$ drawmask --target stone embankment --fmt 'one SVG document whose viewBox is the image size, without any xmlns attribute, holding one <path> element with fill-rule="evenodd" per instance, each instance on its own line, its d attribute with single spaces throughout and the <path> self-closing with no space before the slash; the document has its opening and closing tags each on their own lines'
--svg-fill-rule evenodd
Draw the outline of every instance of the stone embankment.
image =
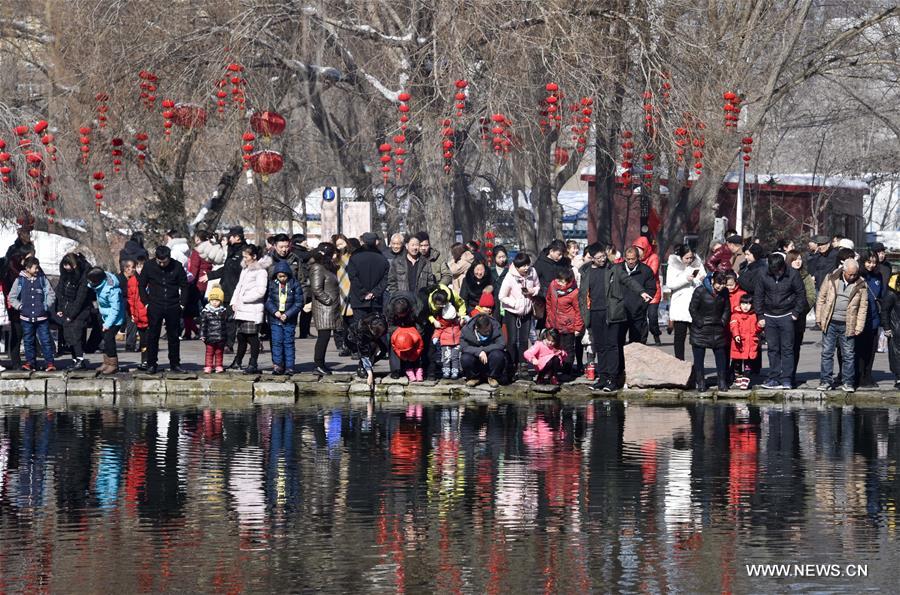
<svg viewBox="0 0 900 595">
<path fill-rule="evenodd" d="M 380 403 L 441 403 L 467 401 L 499 402 L 556 399 L 566 402 L 577 402 L 597 398 L 634 400 L 654 403 L 681 402 L 695 400 L 716 401 L 781 402 L 900 406 L 900 391 L 892 390 L 858 392 L 850 395 L 835 391 L 826 392 L 810 389 L 781 391 L 753 390 L 703 393 L 676 389 L 627 389 L 612 393 L 599 393 L 589 390 L 589 381 L 583 378 L 560 386 L 543 385 L 522 381 L 492 389 L 486 383 L 470 389 L 461 381 L 442 380 L 411 384 L 405 379 L 380 378 L 372 391 L 353 374 L 338 374 L 322 377 L 308 373 L 287 376 L 189 373 L 148 375 L 126 373 L 101 378 L 93 371 L 73 372 L 5 372 L 0 375 L 0 405 L 41 407 L 94 406 L 115 406 L 180 407 L 184 406 L 245 407 L 255 404 L 284 404 L 328 402 L 367 402 L 371 398 Z"/>
</svg>

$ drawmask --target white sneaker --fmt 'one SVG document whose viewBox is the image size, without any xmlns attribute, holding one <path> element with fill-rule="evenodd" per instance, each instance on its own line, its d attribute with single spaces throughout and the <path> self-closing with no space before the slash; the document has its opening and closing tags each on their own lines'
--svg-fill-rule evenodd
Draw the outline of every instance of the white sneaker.
<svg viewBox="0 0 900 595">
<path fill-rule="evenodd" d="M 845 384 L 840 387 L 840 390 L 844 392 L 845 393 L 852 393 L 856 392 L 854 387 L 850 385 Z"/>
</svg>

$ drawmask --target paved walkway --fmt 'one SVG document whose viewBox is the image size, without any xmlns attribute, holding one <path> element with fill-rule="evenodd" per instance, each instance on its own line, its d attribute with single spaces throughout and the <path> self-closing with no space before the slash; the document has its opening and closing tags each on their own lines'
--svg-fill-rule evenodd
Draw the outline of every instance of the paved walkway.
<svg viewBox="0 0 900 595">
<path fill-rule="evenodd" d="M 818 386 L 818 379 L 821 349 L 821 331 L 809 329 L 806 334 L 801 353 L 801 358 L 798 373 L 798 382 L 809 388 Z M 202 370 L 205 350 L 205 346 L 198 340 L 181 342 L 182 362 L 184 369 L 193 371 Z M 873 375 L 881 390 L 893 389 L 893 376 L 890 372 L 886 353 L 878 353 L 876 357 Z M 296 341 L 297 363 L 301 372 L 313 371 L 312 357 L 315 338 Z M 336 372 L 353 372 L 356 368 L 356 361 L 339 357 L 332 341 L 327 354 L 327 362 Z M 266 374 L 271 370 L 271 360 L 268 342 L 264 344 L 265 352 L 260 356 L 259 365 Z M 120 353 L 120 363 L 132 366 L 140 361 L 137 353 Z M 659 349 L 673 355 L 672 336 L 667 335 L 664 330 L 662 337 L 663 344 Z M 159 361 L 161 370 L 167 369 L 166 341 L 162 340 Z M 712 354 L 708 352 L 706 364 L 707 375 L 714 373 L 714 363 Z M 98 365 L 103 360 L 100 352 L 86 356 L 93 364 Z M 387 361 L 381 361 L 377 366 L 376 371 L 387 373 Z M 768 359 L 764 352 L 763 357 L 763 374 L 766 374 Z M 225 354 L 225 365 L 231 361 L 233 355 Z M 63 368 L 68 364 L 69 359 L 63 359 L 59 362 Z M 752 379 L 756 382 L 765 381 L 764 377 Z"/>
</svg>

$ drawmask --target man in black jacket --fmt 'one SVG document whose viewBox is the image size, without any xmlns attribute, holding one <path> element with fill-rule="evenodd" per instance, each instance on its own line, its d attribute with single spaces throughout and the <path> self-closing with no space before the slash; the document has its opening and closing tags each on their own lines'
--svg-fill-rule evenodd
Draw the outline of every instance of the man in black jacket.
<svg viewBox="0 0 900 595">
<path fill-rule="evenodd" d="M 223 266 L 216 270 L 209 272 L 205 277 L 201 276 L 200 282 L 216 279 L 220 279 L 220 286 L 223 291 L 226 305 L 230 303 L 234 291 L 238 283 L 242 269 L 241 264 L 243 257 L 242 251 L 246 245 L 244 238 L 244 229 L 240 226 L 236 226 L 229 229 L 227 238 L 228 244 L 227 255 Z M 227 322 L 227 331 L 226 352 L 232 352 L 237 332 L 237 325 L 229 308 L 229 314 Z"/>
<path fill-rule="evenodd" d="M 625 285 L 624 302 L 627 315 L 627 340 L 625 344 L 633 342 L 644 343 L 648 335 L 648 327 L 647 312 L 649 300 L 645 300 L 645 295 L 653 296 L 656 291 L 656 277 L 651 268 L 640 261 L 638 250 L 634 247 L 630 247 L 624 251 L 623 262 L 614 265 L 623 271 L 625 276 L 641 287 L 639 292 L 634 284 Z"/>
<path fill-rule="evenodd" d="M 419 241 L 414 235 L 406 239 L 406 248 L 404 256 L 396 258 L 391 262 L 388 277 L 387 290 L 390 295 L 399 292 L 409 292 L 417 296 L 417 302 L 416 313 L 421 312 L 427 298 L 423 296 L 426 290 L 435 284 L 436 280 L 429 261 L 419 255 Z"/>
<path fill-rule="evenodd" d="M 545 252 L 539 257 L 533 266 L 540 282 L 541 290 L 540 296 L 545 297 L 552 281 L 557 278 L 558 274 L 561 270 L 571 268 L 571 261 L 564 255 L 566 251 L 566 246 L 563 240 L 552 240 Z"/>
<path fill-rule="evenodd" d="M 609 264 L 607 254 L 601 244 L 595 243 L 589 246 L 585 264 L 580 268 L 581 280 L 579 295 L 579 309 L 586 328 L 590 333 L 592 347 L 596 360 L 596 380 L 590 389 L 611 392 L 617 389 L 624 363 L 623 354 L 624 337 L 628 316 L 625 301 L 626 290 L 637 293 L 646 304 L 652 300 L 652 293 L 648 293 L 635 277 L 626 275 L 624 267 Z"/>
<path fill-rule="evenodd" d="M 753 296 L 753 306 L 758 319 L 758 327 L 765 329 L 770 370 L 768 381 L 761 387 L 772 390 L 792 388 L 794 340 L 794 324 L 803 314 L 807 306 L 805 289 L 799 274 L 793 269 L 787 267 L 784 257 L 778 253 L 773 253 L 768 258 L 768 270 L 759 276 Z"/>
<path fill-rule="evenodd" d="M 157 246 L 155 253 L 155 258 L 147 261 L 139 277 L 139 290 L 142 302 L 146 305 L 149 321 L 147 347 L 147 371 L 152 374 L 157 370 L 159 343 L 163 322 L 166 328 L 170 371 L 180 373 L 180 346 L 179 337 L 182 314 L 189 295 L 187 277 L 183 267 L 180 263 L 172 259 L 170 249 L 165 246 Z"/>
<path fill-rule="evenodd" d="M 299 264 L 297 278 L 300 283 L 306 304 L 309 304 L 312 299 L 312 294 L 309 283 L 309 269 L 312 253 L 308 247 L 306 235 L 298 233 L 291 236 L 291 252 L 297 257 Z M 298 317 L 298 335 L 301 339 L 309 337 L 312 316 L 311 309 L 303 308 Z"/>
<path fill-rule="evenodd" d="M 353 311 L 354 321 L 360 320 L 372 312 L 381 312 L 383 305 L 383 295 L 388 283 L 389 266 L 388 261 L 377 247 L 377 235 L 371 232 L 367 232 L 361 235 L 361 247 L 351 255 L 347 268 L 347 273 L 350 280 L 350 304 Z"/>
</svg>

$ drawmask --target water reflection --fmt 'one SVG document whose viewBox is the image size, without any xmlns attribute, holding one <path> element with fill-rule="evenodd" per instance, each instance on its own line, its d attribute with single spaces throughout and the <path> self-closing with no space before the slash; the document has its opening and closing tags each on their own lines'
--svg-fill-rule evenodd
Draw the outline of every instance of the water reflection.
<svg viewBox="0 0 900 595">
<path fill-rule="evenodd" d="M 788 582 L 747 577 L 744 563 L 869 563 L 868 579 L 803 578 L 790 581 L 795 587 L 825 590 L 852 587 L 891 590 L 900 555 L 897 547 L 899 434 L 897 409 L 759 407 L 750 405 L 627 406 L 623 403 L 597 401 L 580 407 L 499 405 L 439 407 L 413 405 L 401 410 L 259 408 L 246 411 L 188 410 L 0 411 L 0 590 L 163 592 L 167 591 L 353 590 L 469 592 L 586 591 L 708 591 L 783 590 Z"/>
</svg>

